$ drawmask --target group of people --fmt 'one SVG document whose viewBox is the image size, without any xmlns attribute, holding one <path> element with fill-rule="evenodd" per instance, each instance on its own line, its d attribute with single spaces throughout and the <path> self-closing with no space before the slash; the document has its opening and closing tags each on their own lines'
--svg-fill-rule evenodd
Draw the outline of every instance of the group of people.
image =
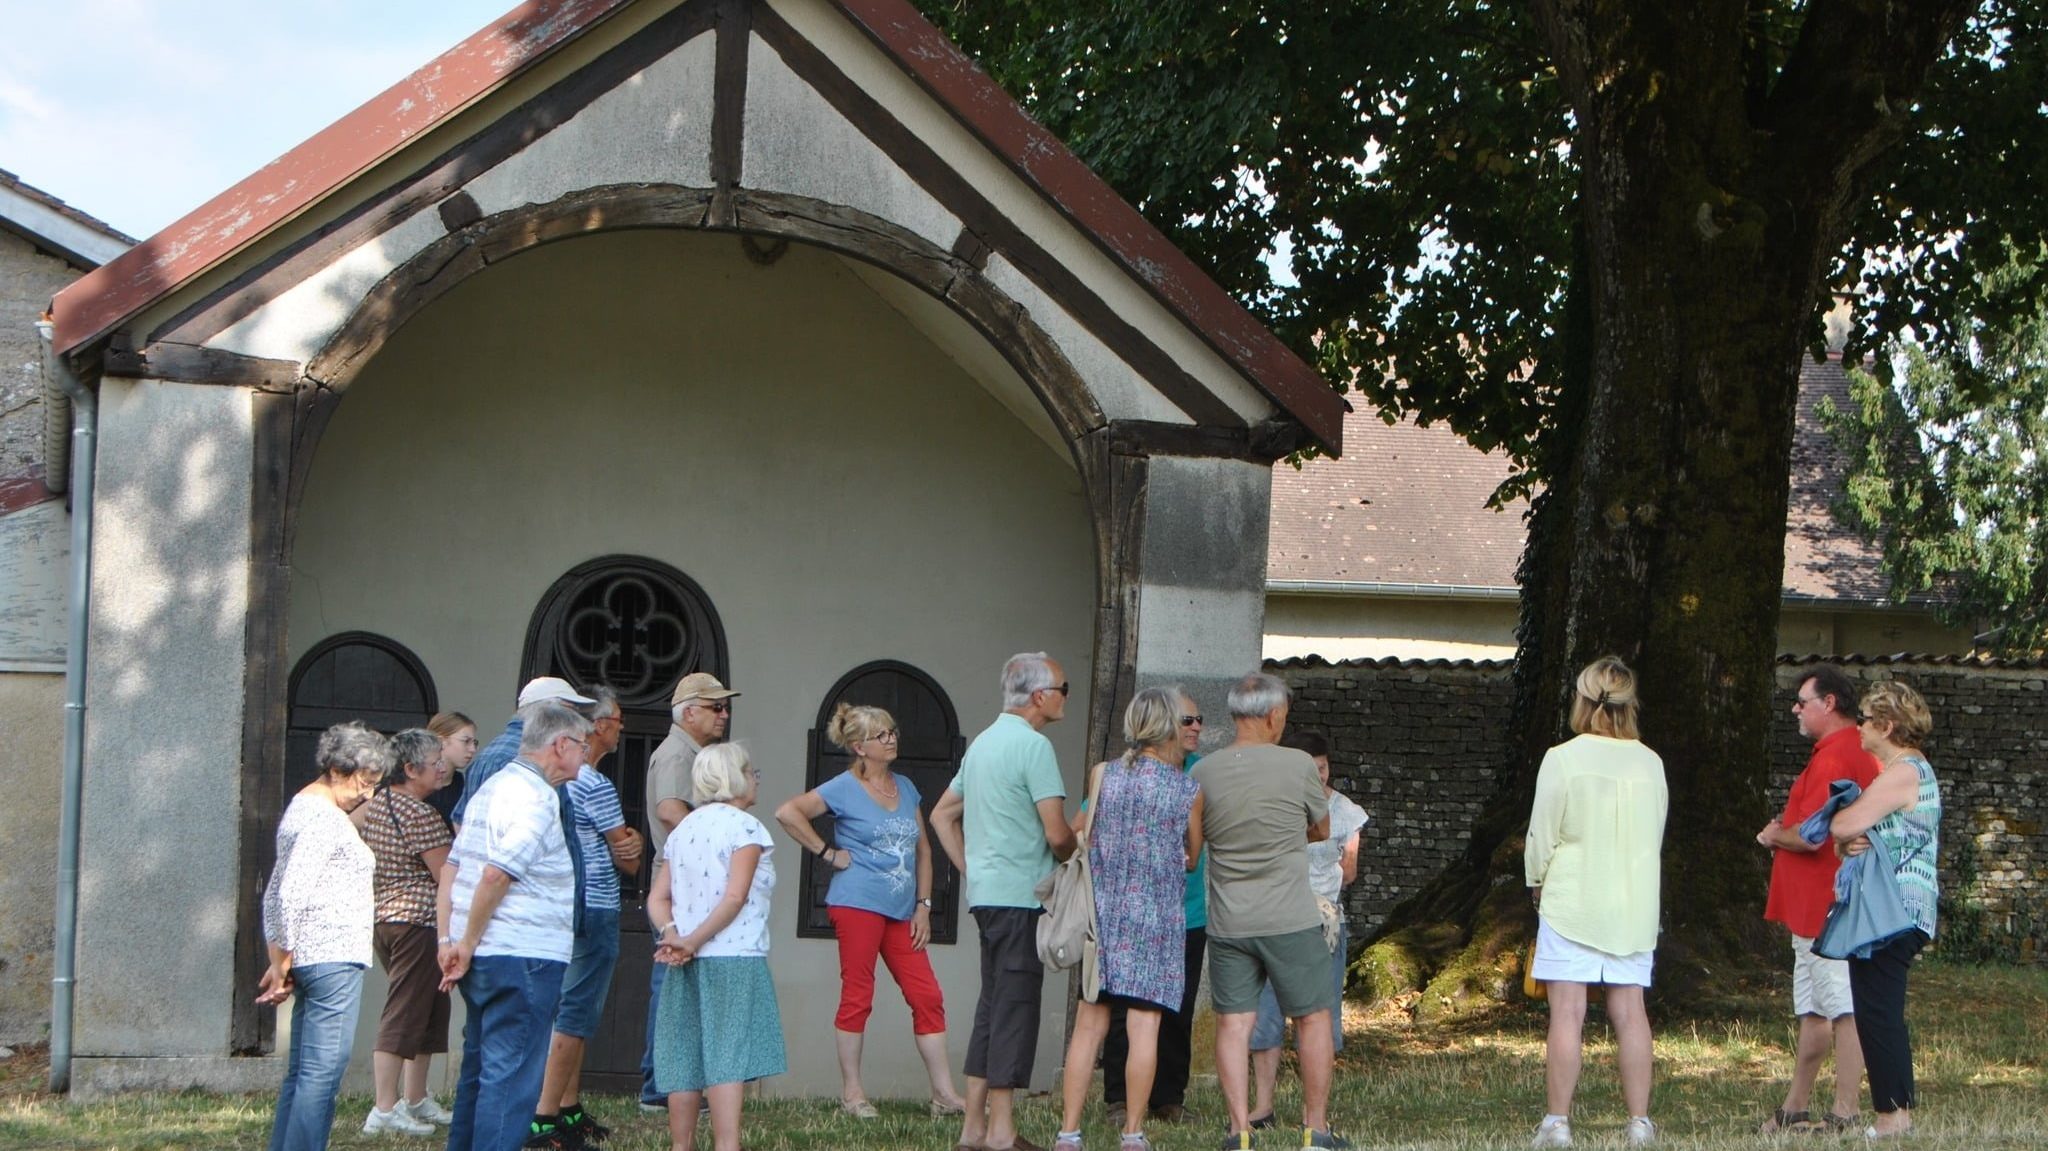
<svg viewBox="0 0 2048 1151">
<path fill-rule="evenodd" d="M 1853 683 L 1837 668 L 1822 666 L 1801 677 L 1792 707 L 1800 732 L 1816 746 L 1783 809 L 1755 838 L 1774 854 L 1766 917 L 1791 931 L 1793 1007 L 1800 1024 L 1791 1086 L 1760 1132 L 1861 1130 L 1870 1139 L 1898 1136 L 1911 1128 L 1915 1096 L 1910 1037 L 1904 1017 L 1907 976 L 1914 958 L 1935 936 L 1941 797 L 1933 770 L 1922 749 L 1933 725 L 1928 705 L 1912 687 L 1894 680 L 1872 684 L 1858 701 Z M 1577 676 L 1570 725 L 1576 737 L 1548 751 L 1539 770 L 1525 849 L 1525 877 L 1539 916 L 1531 976 L 1545 984 L 1550 1013 L 1546 1052 L 1547 1110 L 1531 1142 L 1535 1148 L 1572 1147 L 1571 1106 L 1581 1068 L 1582 1032 L 1590 986 L 1603 985 L 1628 1119 L 1622 1135 L 1628 1146 L 1649 1146 L 1658 1133 L 1649 1115 L 1652 1074 L 1651 1034 L 1643 998 L 1651 980 L 1659 922 L 1662 842 L 1669 806 L 1661 759 L 1640 741 L 1636 678 L 1621 660 L 1607 656 Z M 1895 887 L 1904 913 L 1885 936 L 1832 959 L 1815 950 L 1832 910 L 1842 905 L 1837 866 L 1867 854 L 1890 871 L 1861 878 Z M 1809 1101 L 1821 1066 L 1832 1047 L 1837 1073 L 1832 1106 L 1816 1117 Z M 1865 1125 L 1858 1108 L 1866 1069 L 1874 1119 Z"/>
<path fill-rule="evenodd" d="M 1184 1116 L 1196 991 L 1206 959 L 1229 1147 L 1248 1148 L 1270 1126 L 1285 1022 L 1293 1022 L 1301 1086 L 1300 1147 L 1347 1147 L 1327 1116 L 1347 948 L 1339 891 L 1354 877 L 1364 812 L 1329 784 L 1329 743 L 1319 732 L 1290 730 L 1286 682 L 1255 671 L 1227 692 L 1233 740 L 1200 755 L 1206 717 L 1186 691 L 1163 685 L 1137 691 L 1123 714 L 1124 753 L 1086 772 L 1086 800 L 1073 812 L 1046 727 L 1063 719 L 1070 690 L 1060 663 L 1043 652 L 1014 655 L 1001 670 L 1002 714 L 973 740 L 925 824 L 919 788 L 893 767 L 901 741 L 894 719 L 880 707 L 840 706 L 825 734 L 850 757 L 848 770 L 780 805 L 774 821 L 831 875 L 826 901 L 839 947 L 840 1001 L 834 1023 L 844 1112 L 875 1118 L 859 1070 L 880 961 L 906 998 L 935 1116 L 961 1115 L 956 1151 L 1042 1151 L 1016 1130 L 1013 1094 L 1033 1077 L 1046 970 L 1037 947 L 1043 880 L 1078 849 L 1092 868 L 1097 949 L 1067 1047 L 1056 1151 L 1083 1151 L 1082 1116 L 1099 1056 L 1109 1117 L 1127 1151 L 1150 1147 L 1145 1124 Z M 474 723 L 453 712 L 388 739 L 355 722 L 327 730 L 316 749 L 320 774 L 286 808 L 263 912 L 270 957 L 259 1000 L 294 998 L 290 1051 L 270 1151 L 324 1148 L 372 954 L 392 982 L 373 1057 L 376 1100 L 363 1130 L 425 1134 L 446 1123 L 450 1151 L 573 1150 L 609 1134 L 581 1105 L 580 1070 L 619 956 L 619 873 L 638 874 L 649 853 L 598 765 L 618 744 L 623 716 L 611 691 L 544 677 L 525 685 L 504 733 L 479 750 Z M 1931 724 L 1924 700 L 1902 683 L 1877 683 L 1856 707 L 1848 679 L 1825 667 L 1802 680 L 1794 711 L 1817 751 L 1782 813 L 1757 838 L 1776 852 L 1768 916 L 1792 928 L 1800 1047 L 1791 1090 L 1764 1129 L 1856 1124 L 1859 1072 L 1868 1066 L 1877 1136 L 1910 1127 L 1914 1084 L 1902 1006 L 1909 962 L 1933 935 L 1939 791 L 1921 748 Z M 693 1151 L 704 1111 L 715 1151 L 738 1151 L 745 1084 L 787 1070 L 781 1021 L 768 962 L 775 838 L 755 813 L 761 775 L 727 735 L 735 692 L 704 672 L 675 685 L 669 735 L 650 757 L 645 787 L 652 851 L 647 910 L 655 938 L 641 1104 L 667 1113 L 673 1147 Z M 1539 923 L 1531 974 L 1548 985 L 1547 1108 L 1534 1145 L 1568 1146 L 1588 990 L 1602 984 L 1617 1039 L 1629 1145 L 1652 1142 L 1650 1030 L 1644 1004 L 1658 935 L 1661 843 L 1669 805 L 1661 760 L 1640 742 L 1635 676 L 1611 656 L 1578 675 L 1569 740 L 1542 760 L 1525 853 Z M 929 959 L 934 849 L 959 869 L 979 936 L 980 978 L 960 1092 L 952 1079 L 943 994 Z M 1893 863 L 1913 926 L 1845 964 L 1812 951 L 1833 893 L 1835 860 L 1870 850 Z M 451 990 L 465 999 L 463 1055 L 452 1110 L 426 1093 L 427 1060 L 446 1049 Z M 1806 1101 L 1830 1045 L 1839 1061 L 1835 1107 L 1815 1121 Z M 1841 778 L 1862 789 L 1819 815 Z"/>
</svg>

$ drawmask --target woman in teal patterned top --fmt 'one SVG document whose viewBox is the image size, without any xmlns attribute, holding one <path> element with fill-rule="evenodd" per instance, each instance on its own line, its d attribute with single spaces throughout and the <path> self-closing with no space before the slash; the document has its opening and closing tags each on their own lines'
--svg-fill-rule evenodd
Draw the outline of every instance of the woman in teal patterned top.
<svg viewBox="0 0 2048 1151">
<path fill-rule="evenodd" d="M 1907 978 L 1913 958 L 1935 935 L 1938 898 L 1937 867 L 1941 798 L 1932 766 L 1920 750 L 1932 728 L 1930 711 L 1919 693 L 1902 683 L 1890 681 L 1871 686 L 1861 701 L 1863 745 L 1884 767 L 1861 797 L 1834 817 L 1830 828 L 1840 854 L 1853 856 L 1868 850 L 1871 836 L 1881 840 L 1895 863 L 1895 878 L 1903 904 L 1918 925 L 1876 949 L 1867 959 L 1849 959 L 1852 999 L 1869 1078 L 1875 1121 L 1865 1132 L 1870 1138 L 1899 1136 L 1911 1129 L 1915 1094 L 1910 1038 L 1904 1015 Z"/>
</svg>

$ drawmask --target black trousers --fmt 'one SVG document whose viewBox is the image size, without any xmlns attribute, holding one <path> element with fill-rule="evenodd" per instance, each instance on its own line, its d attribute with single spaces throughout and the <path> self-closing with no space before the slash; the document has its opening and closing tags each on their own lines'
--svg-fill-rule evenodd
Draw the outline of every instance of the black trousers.
<svg viewBox="0 0 2048 1151">
<path fill-rule="evenodd" d="M 1190 1071 L 1192 1026 L 1206 942 L 1206 928 L 1194 928 L 1185 933 L 1185 986 L 1179 1011 L 1162 1014 L 1158 1039 L 1157 1070 L 1149 1102 L 1152 1111 L 1168 1105 L 1184 1105 Z M 1129 1053 L 1124 1003 L 1111 1001 L 1109 1031 L 1102 1052 L 1105 1103 L 1112 1105 L 1126 1103 L 1125 1064 Z"/>
<path fill-rule="evenodd" d="M 1885 1113 L 1915 1106 L 1915 1087 L 1910 1038 L 1904 1012 L 1908 974 L 1914 958 L 1930 939 L 1922 931 L 1912 930 L 1875 951 L 1868 959 L 1849 959 L 1848 965 L 1857 1030 L 1866 1065 L 1874 1111 Z"/>
</svg>

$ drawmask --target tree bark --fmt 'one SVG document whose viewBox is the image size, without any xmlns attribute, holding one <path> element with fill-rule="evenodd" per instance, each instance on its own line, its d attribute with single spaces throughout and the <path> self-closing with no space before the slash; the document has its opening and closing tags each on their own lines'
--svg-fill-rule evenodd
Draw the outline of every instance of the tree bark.
<svg viewBox="0 0 2048 1151">
<path fill-rule="evenodd" d="M 1545 444 L 1553 483 L 1535 505 L 1521 575 L 1525 604 L 1516 682 L 1515 756 L 1462 864 L 1396 913 L 1362 965 L 1374 992 L 1398 990 L 1427 976 L 1420 1012 L 1455 1012 L 1507 995 L 1534 922 L 1523 887 L 1519 846 L 1541 750 L 1563 737 L 1573 676 L 1595 657 L 1618 654 L 1638 672 L 1644 741 L 1663 756 L 1672 805 L 1665 839 L 1658 995 L 1709 1009 L 1777 958 L 1760 918 L 1767 860 L 1752 838 L 1764 820 L 1776 636 L 1798 367 L 1826 260 L 1841 242 L 1847 217 L 1926 71 L 1972 5 L 1950 1 L 1815 0 L 1782 72 L 1759 78 L 1745 4 L 1540 0 L 1532 6 L 1580 125 L 1572 145 L 1581 166 L 1577 333 L 1584 347 L 1565 404 Z"/>
</svg>

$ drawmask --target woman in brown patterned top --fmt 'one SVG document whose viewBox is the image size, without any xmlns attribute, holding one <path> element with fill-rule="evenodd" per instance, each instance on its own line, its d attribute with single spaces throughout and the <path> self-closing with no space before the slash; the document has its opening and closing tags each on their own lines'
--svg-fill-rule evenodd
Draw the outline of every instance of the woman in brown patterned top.
<svg viewBox="0 0 2048 1151">
<path fill-rule="evenodd" d="M 440 736 L 416 727 L 399 733 L 392 739 L 397 761 L 377 794 L 354 814 L 374 858 L 375 952 L 389 975 L 389 990 L 375 1043 L 372 1063 L 375 1103 L 363 1127 L 364 1133 L 394 1132 L 417 1135 L 432 1133 L 434 1122 L 447 1123 L 448 1112 L 428 1096 L 426 1084 L 432 1054 L 447 1052 L 449 996 L 439 988 L 435 926 L 436 884 L 452 840 L 447 825 L 426 799 L 448 781 Z"/>
</svg>

